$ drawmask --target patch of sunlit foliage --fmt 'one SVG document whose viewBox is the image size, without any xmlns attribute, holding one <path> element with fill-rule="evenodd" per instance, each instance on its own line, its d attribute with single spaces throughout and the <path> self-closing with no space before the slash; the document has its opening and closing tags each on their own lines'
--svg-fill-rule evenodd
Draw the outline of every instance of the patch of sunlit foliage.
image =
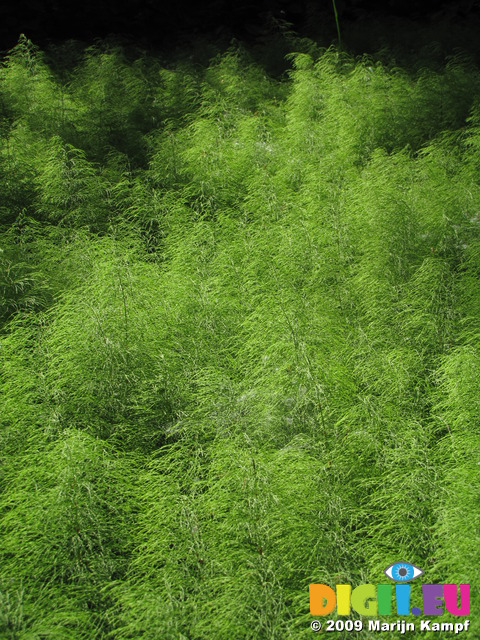
<svg viewBox="0 0 480 640">
<path fill-rule="evenodd" d="M 185 61 L 162 66 L 158 60 L 128 57 L 118 46 L 98 46 L 81 52 L 75 65 L 61 73 L 24 37 L 0 66 L 0 386 L 0 636 L 7 639 L 289 639 L 310 637 L 308 583 L 380 583 L 385 566 L 403 558 L 422 568 L 430 582 L 472 583 L 472 610 L 478 609 L 479 504 L 480 260 L 479 118 L 480 74 L 466 59 L 454 58 L 442 70 L 414 72 L 332 50 L 291 54 L 289 78 L 273 80 L 238 47 L 214 58 L 204 69 Z"/>
</svg>

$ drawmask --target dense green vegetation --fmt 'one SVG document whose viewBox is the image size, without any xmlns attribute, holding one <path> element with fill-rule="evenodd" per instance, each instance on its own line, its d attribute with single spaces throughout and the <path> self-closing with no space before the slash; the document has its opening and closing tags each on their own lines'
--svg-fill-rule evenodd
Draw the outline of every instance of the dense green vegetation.
<svg viewBox="0 0 480 640">
<path fill-rule="evenodd" d="M 368 58 L 357 59 L 303 42 L 287 77 L 273 80 L 238 47 L 200 66 L 185 58 L 173 65 L 103 44 L 80 52 L 68 44 L 49 60 L 23 38 L 0 67 L 1 364 L 0 499 L 0 637 L 7 639 L 310 639 L 308 583 L 385 583 L 384 568 L 402 559 L 423 568 L 427 582 L 472 584 L 472 613 L 479 612 L 480 512 L 480 344 L 480 72 L 460 55 L 438 69 L 409 71 Z M 480 621 L 472 616 L 471 638 L 480 635 Z"/>
</svg>

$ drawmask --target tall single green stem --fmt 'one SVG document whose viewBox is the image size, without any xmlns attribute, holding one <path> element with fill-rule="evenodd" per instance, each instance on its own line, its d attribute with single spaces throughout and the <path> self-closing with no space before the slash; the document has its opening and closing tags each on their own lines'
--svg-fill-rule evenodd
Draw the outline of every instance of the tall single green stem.
<svg viewBox="0 0 480 640">
<path fill-rule="evenodd" d="M 332 0 L 337 30 L 339 48 L 343 47 L 342 46 L 341 41 L 341 35 L 339 22 L 337 9 L 336 6 L 335 0 Z"/>
</svg>

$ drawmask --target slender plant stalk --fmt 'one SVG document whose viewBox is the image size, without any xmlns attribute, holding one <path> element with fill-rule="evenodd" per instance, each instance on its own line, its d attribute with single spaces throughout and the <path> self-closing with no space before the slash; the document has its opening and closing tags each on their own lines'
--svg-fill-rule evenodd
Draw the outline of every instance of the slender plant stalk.
<svg viewBox="0 0 480 640">
<path fill-rule="evenodd" d="M 336 25 L 338 38 L 338 43 L 340 49 L 342 47 L 341 36 L 338 14 L 336 6 L 335 0 L 332 0 L 332 3 L 334 11 Z"/>
</svg>

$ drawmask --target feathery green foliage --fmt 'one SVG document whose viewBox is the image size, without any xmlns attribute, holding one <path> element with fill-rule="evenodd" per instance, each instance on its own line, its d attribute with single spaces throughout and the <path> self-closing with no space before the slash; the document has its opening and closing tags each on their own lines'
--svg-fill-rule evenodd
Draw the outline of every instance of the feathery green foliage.
<svg viewBox="0 0 480 640">
<path fill-rule="evenodd" d="M 0 637 L 8 639 L 289 639 L 311 637 L 308 583 L 379 583 L 388 564 L 404 558 L 425 570 L 428 581 L 472 584 L 472 612 L 478 605 L 479 380 L 480 150 L 480 72 L 460 55 L 440 70 L 413 72 L 330 49 L 319 54 L 291 53 L 289 77 L 274 81 L 238 47 L 216 57 L 204 69 L 184 61 L 164 66 L 146 57 L 133 60 L 121 48 L 105 44 L 75 54 L 76 64 L 51 70 L 41 52 L 23 37 L 0 68 L 0 348 L 2 409 L 0 419 Z"/>
</svg>

